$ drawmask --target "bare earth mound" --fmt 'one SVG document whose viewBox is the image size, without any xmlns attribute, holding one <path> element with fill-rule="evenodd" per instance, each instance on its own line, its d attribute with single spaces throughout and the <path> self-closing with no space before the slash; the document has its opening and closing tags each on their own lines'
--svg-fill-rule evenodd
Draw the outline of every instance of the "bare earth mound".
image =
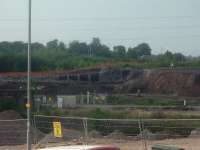
<svg viewBox="0 0 200 150">
<path fill-rule="evenodd" d="M 26 124 L 26 120 L 22 120 L 24 119 L 20 116 L 20 114 L 14 111 L 10 110 L 11 111 L 5 111 L 0 113 L 0 146 L 7 145 L 21 145 L 26 143 L 26 131 L 27 129 Z"/>
</svg>

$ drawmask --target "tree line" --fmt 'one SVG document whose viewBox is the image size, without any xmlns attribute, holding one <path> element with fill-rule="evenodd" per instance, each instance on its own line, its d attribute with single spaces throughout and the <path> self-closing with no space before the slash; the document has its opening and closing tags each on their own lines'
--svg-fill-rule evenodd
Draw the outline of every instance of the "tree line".
<svg viewBox="0 0 200 150">
<path fill-rule="evenodd" d="M 56 39 L 48 42 L 44 44 L 38 42 L 32 43 L 31 47 L 32 49 L 32 71 L 58 70 L 74 69 L 78 68 L 89 67 L 104 63 L 112 63 L 113 65 L 118 64 L 122 67 L 137 67 L 146 68 L 163 67 L 167 67 L 172 63 L 177 66 L 190 67 L 199 67 L 200 61 L 198 57 L 195 58 L 186 56 L 181 53 L 173 53 L 168 50 L 165 53 L 156 55 L 152 54 L 152 50 L 148 43 L 142 43 L 135 46 L 127 48 L 122 45 L 115 45 L 112 49 L 106 45 L 101 43 L 100 38 L 93 38 L 91 42 L 89 43 L 77 41 L 73 41 L 67 45 L 63 42 Z M 27 71 L 27 43 L 20 41 L 14 42 L 0 42 L 0 72 L 11 71 Z"/>
</svg>

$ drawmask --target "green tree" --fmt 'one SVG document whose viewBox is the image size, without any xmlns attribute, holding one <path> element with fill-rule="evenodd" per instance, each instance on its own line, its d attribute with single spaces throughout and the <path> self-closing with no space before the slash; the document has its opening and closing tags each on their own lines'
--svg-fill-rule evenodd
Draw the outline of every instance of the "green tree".
<svg viewBox="0 0 200 150">
<path fill-rule="evenodd" d="M 33 51 L 44 50 L 45 48 L 46 47 L 42 44 L 37 42 L 33 43 L 31 45 Z"/>
<path fill-rule="evenodd" d="M 173 56 L 174 57 L 172 52 L 171 52 L 167 50 L 164 54 L 164 57 L 169 60 L 173 60 Z"/>
<path fill-rule="evenodd" d="M 9 53 L 21 52 L 25 52 L 27 48 L 27 44 L 23 42 L 19 41 L 14 42 L 10 42 L 4 41 L 6 42 L 1 42 L 0 45 L 0 52 Z"/>
<path fill-rule="evenodd" d="M 102 45 L 100 39 L 98 38 L 93 38 L 93 39 L 90 45 L 91 53 L 92 55 L 102 57 L 111 57 L 111 52 L 108 46 L 104 45 Z"/>
<path fill-rule="evenodd" d="M 59 42 L 56 38 L 55 40 L 49 41 L 46 45 L 47 49 L 52 49 L 57 50 Z"/>
<path fill-rule="evenodd" d="M 124 58 L 126 55 L 126 50 L 125 46 L 120 45 L 118 46 L 114 46 L 113 48 L 113 52 L 114 56 L 120 58 Z"/>
<path fill-rule="evenodd" d="M 85 43 L 84 42 L 80 43 L 79 41 L 74 41 L 69 44 L 69 49 L 68 47 L 69 52 L 77 55 L 88 55 L 89 53 L 89 46 Z"/>
<path fill-rule="evenodd" d="M 150 47 L 147 43 L 144 43 L 140 44 L 133 48 L 129 48 L 128 51 L 128 53 L 127 53 L 129 57 L 137 59 L 139 59 L 145 56 L 151 56 L 151 51 L 152 51 Z"/>
<path fill-rule="evenodd" d="M 150 56 L 151 55 L 151 51 L 152 51 L 150 47 L 147 43 L 144 43 L 140 44 L 134 48 L 137 52 L 138 50 L 138 53 L 140 57 L 143 56 Z"/>
<path fill-rule="evenodd" d="M 174 56 L 173 56 L 175 60 L 179 62 L 183 62 L 186 61 L 186 57 L 181 53 L 174 53 Z"/>
<path fill-rule="evenodd" d="M 133 48 L 128 48 L 127 56 L 131 58 L 136 59 L 139 57 L 138 52 Z"/>
<path fill-rule="evenodd" d="M 59 42 L 58 47 L 59 50 L 66 51 L 67 50 L 66 46 L 64 42 Z"/>
</svg>

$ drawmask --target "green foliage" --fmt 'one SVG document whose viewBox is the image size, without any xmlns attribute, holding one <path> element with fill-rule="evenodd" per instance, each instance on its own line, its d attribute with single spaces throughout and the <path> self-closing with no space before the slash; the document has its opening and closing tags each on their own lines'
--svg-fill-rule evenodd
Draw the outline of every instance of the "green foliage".
<svg viewBox="0 0 200 150">
<path fill-rule="evenodd" d="M 89 55 L 90 49 L 90 48 L 87 44 L 83 42 L 81 43 L 78 41 L 74 41 L 69 44 L 69 48 L 68 49 L 70 53 L 78 55 Z"/>
<path fill-rule="evenodd" d="M 106 99 L 107 104 L 118 105 L 124 104 L 128 104 L 130 101 L 127 97 L 123 96 L 107 96 Z"/>
<path fill-rule="evenodd" d="M 14 109 L 16 106 L 17 105 L 15 101 L 7 99 L 6 100 L 2 100 L 0 101 L 1 111 L 4 110 Z"/>
<path fill-rule="evenodd" d="M 111 52 L 108 46 L 101 44 L 101 42 L 99 38 L 93 38 L 93 39 L 90 45 L 91 51 L 91 55 L 94 56 L 103 57 L 107 57 L 107 58 L 111 57 Z"/>
<path fill-rule="evenodd" d="M 120 45 L 118 46 L 114 46 L 113 49 L 113 56 L 117 58 L 122 58 L 126 57 L 126 48 L 124 46 Z"/>
<path fill-rule="evenodd" d="M 99 108 L 98 108 L 94 110 L 90 113 L 90 117 L 92 118 L 101 119 L 110 118 L 111 116 L 111 114 L 109 112 L 103 111 Z"/>
<path fill-rule="evenodd" d="M 156 55 L 152 55 L 151 48 L 147 43 L 142 43 L 135 47 L 130 47 L 127 52 L 126 49 L 123 45 L 114 46 L 112 51 L 106 44 L 102 44 L 99 38 L 93 38 L 90 44 L 84 42 L 74 41 L 70 43 L 68 47 L 62 42 L 56 39 L 48 42 L 46 45 L 37 42 L 32 44 L 32 71 L 58 70 L 62 70 L 82 68 L 96 66 L 97 64 L 101 64 L 108 63 L 115 66 L 125 67 L 140 68 L 150 68 L 169 67 L 173 63 L 175 67 L 193 67 L 195 68 L 200 66 L 200 58 L 187 57 L 180 53 L 174 53 L 167 51 L 163 54 Z M 0 71 L 4 72 L 13 71 L 27 71 L 27 43 L 17 41 L 15 42 L 0 42 Z"/>
<path fill-rule="evenodd" d="M 42 107 L 42 113 L 39 114 L 41 114 L 51 116 L 63 116 L 68 115 L 68 112 L 65 110 L 63 110 L 58 108 L 54 108 L 52 107 L 51 109 L 44 107 Z"/>
<path fill-rule="evenodd" d="M 143 44 L 140 44 L 137 46 L 133 48 L 129 48 L 128 51 L 128 53 L 127 53 L 129 57 L 137 59 L 139 59 L 146 56 L 150 56 L 151 54 L 151 50 L 150 46 L 146 43 L 141 43 Z"/>
<path fill-rule="evenodd" d="M 127 105 L 144 106 L 175 106 L 180 107 L 178 106 L 183 106 L 183 101 L 179 101 L 171 99 L 157 99 L 145 98 L 141 97 L 129 98 L 126 96 L 119 95 L 117 96 L 108 96 L 106 97 L 106 101 L 108 104 L 115 105 Z M 196 101 L 192 101 L 191 103 L 191 101 L 188 103 L 192 104 L 197 105 L 197 102 Z"/>
<path fill-rule="evenodd" d="M 57 50 L 58 48 L 58 42 L 60 42 L 56 39 L 52 41 L 49 41 L 46 45 L 47 49 L 52 49 Z"/>
<path fill-rule="evenodd" d="M 18 106 L 15 99 L 9 98 L 4 98 L 0 99 L 0 111 L 9 110 L 13 109 L 11 110 L 17 110 L 18 108 Z"/>
</svg>

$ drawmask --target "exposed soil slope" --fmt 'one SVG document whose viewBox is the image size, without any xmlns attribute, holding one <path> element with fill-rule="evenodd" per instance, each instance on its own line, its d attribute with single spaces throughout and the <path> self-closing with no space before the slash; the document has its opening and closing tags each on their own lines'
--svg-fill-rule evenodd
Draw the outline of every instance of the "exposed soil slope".
<svg viewBox="0 0 200 150">
<path fill-rule="evenodd" d="M 120 88 L 116 89 L 116 91 L 120 89 L 124 92 L 133 93 L 137 91 L 138 91 L 138 89 L 144 93 L 155 94 L 162 94 L 180 96 L 200 96 L 200 70 L 192 70 L 174 69 L 170 69 L 166 70 L 162 69 L 164 70 L 145 70 L 141 71 L 133 70 L 131 74 L 129 76 L 129 80 L 128 80 L 122 84 Z"/>
</svg>

